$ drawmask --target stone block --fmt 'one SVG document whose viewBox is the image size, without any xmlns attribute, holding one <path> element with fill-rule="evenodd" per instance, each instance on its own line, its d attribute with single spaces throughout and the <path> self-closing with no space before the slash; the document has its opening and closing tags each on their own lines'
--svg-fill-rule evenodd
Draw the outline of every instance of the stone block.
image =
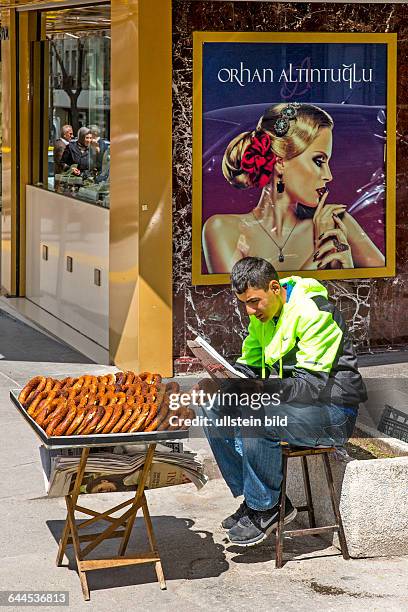
<svg viewBox="0 0 408 612">
<path fill-rule="evenodd" d="M 340 497 L 340 506 L 350 557 L 375 557 L 408 554 L 408 517 L 407 508 L 408 486 L 408 457 L 402 457 L 366 460 L 338 459 L 330 457 L 336 492 Z M 332 524 L 334 519 L 322 459 L 318 456 L 312 456 L 307 459 L 308 463 L 317 525 Z M 301 462 L 298 458 L 289 459 L 287 493 L 295 505 L 301 505 L 305 503 L 302 475 Z M 299 513 L 297 520 L 302 526 L 308 527 L 308 513 Z M 324 536 L 338 547 L 337 534 Z"/>
</svg>

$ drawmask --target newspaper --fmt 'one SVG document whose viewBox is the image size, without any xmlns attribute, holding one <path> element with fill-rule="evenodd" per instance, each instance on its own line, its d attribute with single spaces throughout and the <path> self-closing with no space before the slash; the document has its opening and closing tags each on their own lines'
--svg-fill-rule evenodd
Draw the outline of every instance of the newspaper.
<svg viewBox="0 0 408 612">
<path fill-rule="evenodd" d="M 205 340 L 198 335 L 193 341 L 187 341 L 188 346 L 193 353 L 200 361 L 211 377 L 217 381 L 221 379 L 230 378 L 247 378 L 244 374 L 238 371 L 230 364 L 209 344 Z"/>
<path fill-rule="evenodd" d="M 113 452 L 111 447 L 91 449 L 87 460 L 86 467 L 80 490 L 80 494 L 123 491 L 135 491 L 143 468 L 147 447 L 144 443 L 139 445 L 114 447 Z M 182 444 L 177 443 L 173 444 L 157 444 L 152 466 L 146 484 L 146 488 L 157 488 L 193 482 L 199 489 L 208 481 L 203 472 L 202 464 L 196 460 L 196 454 L 191 452 L 182 450 Z M 49 497 L 60 497 L 68 494 L 73 488 L 80 459 L 81 449 L 48 450 L 41 446 L 40 455 L 43 471 L 46 492 Z"/>
</svg>

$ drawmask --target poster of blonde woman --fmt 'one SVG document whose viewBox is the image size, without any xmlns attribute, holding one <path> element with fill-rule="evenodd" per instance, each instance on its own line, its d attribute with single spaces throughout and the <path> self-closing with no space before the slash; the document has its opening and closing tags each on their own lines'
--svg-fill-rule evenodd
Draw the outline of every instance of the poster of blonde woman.
<svg viewBox="0 0 408 612">
<path fill-rule="evenodd" d="M 259 256 L 269 261 L 281 275 L 298 274 L 327 279 L 391 276 L 395 274 L 395 70 L 396 40 L 394 34 L 314 34 L 224 33 L 194 32 L 193 204 L 193 284 L 221 284 L 229 282 L 229 274 L 235 262 L 247 256 Z"/>
</svg>

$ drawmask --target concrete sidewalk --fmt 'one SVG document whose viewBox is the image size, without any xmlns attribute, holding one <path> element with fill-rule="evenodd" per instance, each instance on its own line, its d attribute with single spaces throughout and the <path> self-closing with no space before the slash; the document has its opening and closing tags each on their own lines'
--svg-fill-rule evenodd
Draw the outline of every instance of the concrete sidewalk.
<svg viewBox="0 0 408 612">
<path fill-rule="evenodd" d="M 329 547 L 318 537 L 287 540 L 285 546 L 288 563 L 280 570 L 274 570 L 274 538 L 256 547 L 245 550 L 227 544 L 218 523 L 237 506 L 222 480 L 212 480 L 198 493 L 191 484 L 147 492 L 167 583 L 167 591 L 160 591 L 152 567 L 146 566 L 99 571 L 88 574 L 92 601 L 84 603 L 70 546 L 68 566 L 59 568 L 55 564 L 57 544 L 65 515 L 64 499 L 45 498 L 38 453 L 38 440 L 9 400 L 9 390 L 20 386 L 37 373 L 60 377 L 88 372 L 101 373 L 115 369 L 82 362 L 78 355 L 69 363 L 62 363 L 70 347 L 53 345 L 53 363 L 38 361 L 35 357 L 38 336 L 26 343 L 26 361 L 0 360 L 1 489 L 0 506 L 2 525 L 0 532 L 0 582 L 2 590 L 69 590 L 71 610 L 130 610 L 142 608 L 147 611 L 236 610 L 255 608 L 270 610 L 309 610 L 313 607 L 338 611 L 400 611 L 408 608 L 408 557 L 381 558 L 344 561 L 334 547 Z M 137 519 L 128 551 L 146 549 L 147 543 L 141 519 Z M 112 496 L 94 495 L 87 498 L 87 505 L 99 511 L 112 504 Z M 207 456 L 208 448 L 203 440 L 194 440 L 190 443 Z M 18 346 L 20 333 L 31 334 L 14 323 L 14 344 Z M 116 554 L 114 541 L 109 541 L 99 552 Z M 114 501 L 120 503 L 127 495 L 117 492 Z M 387 366 L 407 369 L 401 362 Z M 183 386 L 189 386 L 192 380 L 184 379 Z"/>
</svg>

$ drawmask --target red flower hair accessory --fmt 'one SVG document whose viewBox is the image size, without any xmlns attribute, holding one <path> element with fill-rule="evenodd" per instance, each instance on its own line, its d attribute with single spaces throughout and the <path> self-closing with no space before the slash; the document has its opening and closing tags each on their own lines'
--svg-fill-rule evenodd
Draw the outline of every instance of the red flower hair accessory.
<svg viewBox="0 0 408 612">
<path fill-rule="evenodd" d="M 241 169 L 249 175 L 250 181 L 253 186 L 262 188 L 268 183 L 273 172 L 274 166 L 277 160 L 277 156 L 273 152 L 271 148 L 271 137 L 265 132 L 259 132 L 251 138 L 251 142 L 246 148 L 241 161 Z"/>
</svg>

